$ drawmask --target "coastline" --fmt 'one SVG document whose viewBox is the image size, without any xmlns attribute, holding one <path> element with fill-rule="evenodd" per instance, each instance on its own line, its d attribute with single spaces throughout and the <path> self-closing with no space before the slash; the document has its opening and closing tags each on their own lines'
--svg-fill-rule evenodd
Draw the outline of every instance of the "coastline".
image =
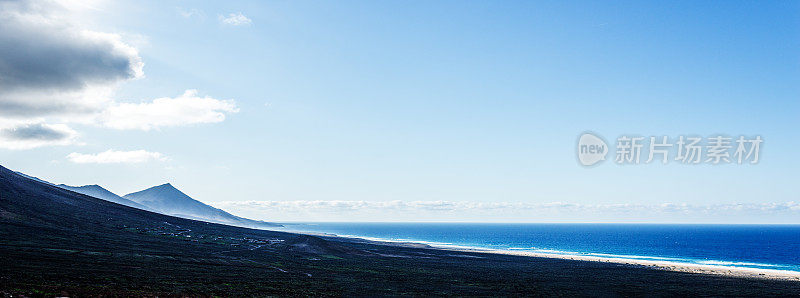
<svg viewBox="0 0 800 298">
<path fill-rule="evenodd" d="M 433 248 L 464 252 L 478 252 L 511 255 L 542 258 L 551 258 L 581 261 L 599 262 L 612 263 L 635 266 L 641 266 L 655 269 L 700 274 L 709 274 L 745 278 L 757 278 L 787 280 L 800 282 L 800 272 L 784 270 L 743 267 L 715 265 L 665 261 L 641 260 L 624 258 L 604 257 L 576 255 L 555 254 L 525 251 L 499 250 L 475 248 L 453 248 L 432 246 Z"/>
<path fill-rule="evenodd" d="M 291 231 L 295 233 L 324 237 L 344 241 L 364 242 L 382 245 L 434 249 L 459 253 L 483 253 L 554 259 L 609 263 L 631 266 L 645 267 L 652 269 L 698 274 L 717 275 L 729 277 L 779 280 L 800 282 L 800 271 L 758 268 L 735 266 L 729 266 L 657 260 L 646 260 L 616 257 L 605 257 L 586 255 L 560 254 L 518 250 L 508 250 L 440 244 L 422 241 L 402 241 L 347 235 L 339 235 L 328 233 L 322 233 Z"/>
</svg>

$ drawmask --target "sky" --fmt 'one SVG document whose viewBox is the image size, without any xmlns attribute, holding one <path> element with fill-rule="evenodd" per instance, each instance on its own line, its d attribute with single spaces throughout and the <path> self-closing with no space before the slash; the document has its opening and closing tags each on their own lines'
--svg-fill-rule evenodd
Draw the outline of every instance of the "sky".
<svg viewBox="0 0 800 298">
<path fill-rule="evenodd" d="M 242 216 L 272 221 L 379 221 L 800 223 L 800 197 L 797 190 L 800 111 L 800 3 L 788 1 L 610 1 L 51 1 L 0 0 L 0 155 L 0 165 L 56 183 L 75 185 L 98 184 L 120 195 L 169 182 L 193 198 Z M 613 150 L 604 162 L 586 168 L 576 158 L 576 142 L 583 132 L 593 132 L 613 147 L 619 136 L 731 136 L 762 137 L 758 164 L 616 164 Z"/>
</svg>

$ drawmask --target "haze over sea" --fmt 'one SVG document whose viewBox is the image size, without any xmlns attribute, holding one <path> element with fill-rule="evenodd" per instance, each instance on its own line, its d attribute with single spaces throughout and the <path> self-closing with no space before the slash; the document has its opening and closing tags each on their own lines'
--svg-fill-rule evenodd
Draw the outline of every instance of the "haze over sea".
<svg viewBox="0 0 800 298">
<path fill-rule="evenodd" d="M 301 223 L 286 226 L 286 231 L 294 231 L 335 234 L 339 236 L 356 237 L 377 240 L 414 242 L 447 246 L 460 246 L 506 250 L 521 250 L 535 252 L 685 263 L 781 270 L 800 271 L 800 225 L 701 225 L 679 224 L 543 224 L 437 223 Z"/>
</svg>

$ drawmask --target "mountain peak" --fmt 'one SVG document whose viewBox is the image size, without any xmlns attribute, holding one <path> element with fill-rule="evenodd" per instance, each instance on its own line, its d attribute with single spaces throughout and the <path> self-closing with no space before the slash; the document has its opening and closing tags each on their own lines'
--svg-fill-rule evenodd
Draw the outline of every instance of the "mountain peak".
<svg viewBox="0 0 800 298">
<path fill-rule="evenodd" d="M 152 208 L 162 213 L 176 215 L 174 214 L 189 215 L 200 218 L 213 218 L 229 216 L 234 217 L 225 212 L 209 206 L 190 197 L 169 183 L 156 186 L 123 196 L 125 198 Z"/>
<path fill-rule="evenodd" d="M 178 189 L 170 183 L 165 183 L 160 185 L 149 188 L 140 192 L 155 191 L 165 193 L 174 193 L 174 195 L 188 196 L 180 190 Z"/>
<path fill-rule="evenodd" d="M 176 188 L 170 183 L 166 183 L 153 187 L 156 188 L 170 188 L 178 190 L 176 189 L 178 188 Z"/>
<path fill-rule="evenodd" d="M 160 185 L 154 186 L 141 191 L 125 195 L 123 197 L 131 199 L 140 203 L 144 201 L 161 201 L 161 202 L 178 200 L 179 201 L 188 201 L 186 200 L 194 201 L 193 199 L 175 187 L 170 183 L 165 183 Z"/>
<path fill-rule="evenodd" d="M 169 183 L 156 186 L 126 195 L 122 197 L 138 203 L 139 203 L 161 213 L 181 217 L 227 224 L 255 227 L 277 226 L 274 224 L 246 219 L 235 216 L 223 210 L 208 205 L 196 200 L 179 190 Z"/>
</svg>

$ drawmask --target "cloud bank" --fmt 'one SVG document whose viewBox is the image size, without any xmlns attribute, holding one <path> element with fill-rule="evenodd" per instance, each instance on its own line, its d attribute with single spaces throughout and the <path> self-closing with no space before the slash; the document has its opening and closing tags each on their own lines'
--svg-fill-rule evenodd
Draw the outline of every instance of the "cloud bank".
<svg viewBox="0 0 800 298">
<path fill-rule="evenodd" d="M 166 161 L 167 159 L 163 154 L 156 152 L 149 152 L 144 150 L 126 151 L 121 151 L 109 150 L 96 154 L 83 154 L 74 152 L 68 155 L 67 158 L 70 162 L 85 164 L 89 163 L 100 164 L 143 163 L 153 161 Z"/>
<path fill-rule="evenodd" d="M 800 202 L 710 204 L 706 205 L 682 203 L 638 204 L 581 204 L 561 202 L 539 203 L 504 202 L 442 201 L 309 201 L 299 200 L 297 201 L 227 201 L 215 203 L 214 206 L 231 212 L 235 214 L 267 220 L 347 221 L 449 221 L 502 222 L 592 222 L 596 221 L 615 222 L 651 222 L 658 219 L 669 222 L 722 222 L 735 221 L 745 215 L 752 217 L 763 217 L 765 222 L 774 222 L 783 219 L 790 220 L 800 215 Z"/>
</svg>

